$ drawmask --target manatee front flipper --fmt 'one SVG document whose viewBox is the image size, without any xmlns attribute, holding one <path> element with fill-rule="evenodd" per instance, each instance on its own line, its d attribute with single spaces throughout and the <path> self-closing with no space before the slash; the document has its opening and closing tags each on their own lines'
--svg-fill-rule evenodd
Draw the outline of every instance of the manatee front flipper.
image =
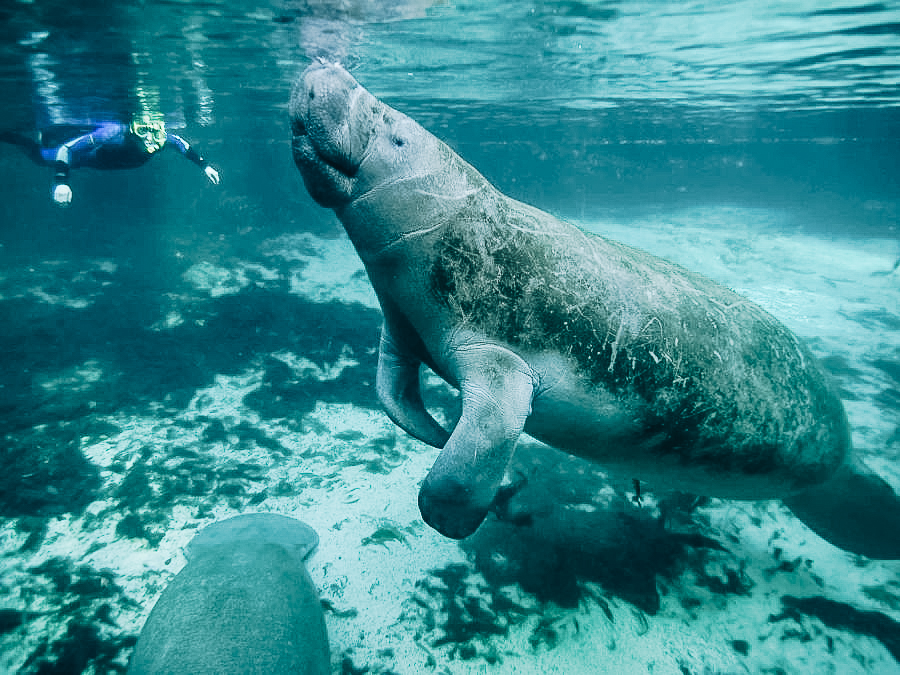
<svg viewBox="0 0 900 675">
<path fill-rule="evenodd" d="M 839 469 L 831 479 L 821 485 L 783 500 L 795 515 L 820 536 L 839 548 L 875 559 L 895 560 L 900 558 L 900 498 L 892 487 L 881 478 L 859 463 L 850 461 Z"/>
<path fill-rule="evenodd" d="M 534 386 L 531 370 L 525 362 L 507 349 L 491 345 L 457 347 L 454 357 L 458 367 L 462 406 L 461 416 L 450 437 L 422 485 L 419 495 L 419 508 L 424 520 L 445 536 L 460 539 L 473 533 L 484 519 L 491 506 L 526 420 L 530 413 Z"/>
<path fill-rule="evenodd" d="M 445 429 L 439 425 L 427 411 L 422 400 L 419 376 L 420 359 L 400 347 L 386 320 L 382 329 L 376 378 L 376 393 L 390 419 L 401 428 L 414 437 L 434 447 L 443 447 L 450 436 Z"/>
</svg>

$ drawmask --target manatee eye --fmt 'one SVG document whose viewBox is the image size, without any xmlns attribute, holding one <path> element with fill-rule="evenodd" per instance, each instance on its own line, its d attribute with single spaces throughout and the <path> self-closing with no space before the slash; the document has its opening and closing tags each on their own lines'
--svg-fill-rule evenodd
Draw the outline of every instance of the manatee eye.
<svg viewBox="0 0 900 675">
<path fill-rule="evenodd" d="M 395 136 L 390 139 L 395 147 L 402 147 L 404 146 L 406 141 L 401 137 Z"/>
</svg>

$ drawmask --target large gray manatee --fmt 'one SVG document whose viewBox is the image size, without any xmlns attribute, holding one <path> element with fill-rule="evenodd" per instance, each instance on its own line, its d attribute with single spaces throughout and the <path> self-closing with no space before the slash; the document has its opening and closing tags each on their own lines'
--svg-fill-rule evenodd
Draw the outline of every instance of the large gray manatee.
<svg viewBox="0 0 900 675">
<path fill-rule="evenodd" d="M 704 277 L 632 247 L 581 230 L 531 206 L 505 196 L 447 146 L 414 121 L 375 98 L 339 66 L 320 62 L 308 67 L 294 87 L 290 102 L 293 156 L 312 198 L 338 215 L 365 266 L 384 313 L 376 381 L 377 394 L 391 419 L 414 437 L 443 449 L 422 485 L 418 502 L 424 520 L 447 537 L 462 538 L 474 532 L 489 511 L 522 431 L 563 451 L 601 464 L 615 474 L 645 481 L 652 487 L 734 499 L 783 499 L 813 530 L 840 547 L 874 557 L 900 558 L 900 502 L 892 488 L 851 456 L 848 423 L 840 399 L 808 347 L 761 307 Z M 420 364 L 424 364 L 460 391 L 463 412 L 449 435 L 426 410 L 420 391 Z"/>
<path fill-rule="evenodd" d="M 318 536 L 310 526 L 287 516 L 262 513 L 242 515 L 209 525 L 191 540 L 185 552 L 189 562 L 162 593 L 141 631 L 129 666 L 128 675 L 228 675 L 325 675 L 331 673 L 330 654 L 324 618 L 318 595 L 303 560 L 318 545 Z"/>
</svg>

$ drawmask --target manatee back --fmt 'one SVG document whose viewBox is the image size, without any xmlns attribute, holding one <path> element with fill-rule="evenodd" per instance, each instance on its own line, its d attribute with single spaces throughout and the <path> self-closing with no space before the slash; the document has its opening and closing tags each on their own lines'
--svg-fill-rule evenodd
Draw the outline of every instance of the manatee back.
<svg viewBox="0 0 900 675">
<path fill-rule="evenodd" d="M 147 620 L 137 642 L 128 673 L 132 675 L 173 673 L 198 675 L 232 673 L 269 675 L 285 673 L 314 675 L 330 673 L 330 655 L 324 618 L 317 591 L 302 562 L 318 540 L 313 530 L 301 522 L 283 516 L 253 514 L 214 524 L 198 534 L 188 547 L 189 562 L 164 591 Z"/>
</svg>

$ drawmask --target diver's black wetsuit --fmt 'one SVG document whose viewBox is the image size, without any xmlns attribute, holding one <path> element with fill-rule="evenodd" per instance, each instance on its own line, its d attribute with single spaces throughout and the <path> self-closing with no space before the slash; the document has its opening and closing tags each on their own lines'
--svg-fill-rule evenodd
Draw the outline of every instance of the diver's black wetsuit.
<svg viewBox="0 0 900 675">
<path fill-rule="evenodd" d="M 67 184 L 70 169 L 86 167 L 98 169 L 125 169 L 138 167 L 147 162 L 155 153 L 149 150 L 143 140 L 132 132 L 129 126 L 118 122 L 104 122 L 92 127 L 52 127 L 42 132 L 40 142 L 21 134 L 7 132 L 0 134 L 0 140 L 21 146 L 35 162 L 53 167 L 55 172 L 55 185 Z M 209 163 L 186 141 L 174 133 L 166 133 L 164 147 L 171 146 L 205 171 Z M 67 140 L 60 138 L 63 133 L 68 133 Z"/>
</svg>

